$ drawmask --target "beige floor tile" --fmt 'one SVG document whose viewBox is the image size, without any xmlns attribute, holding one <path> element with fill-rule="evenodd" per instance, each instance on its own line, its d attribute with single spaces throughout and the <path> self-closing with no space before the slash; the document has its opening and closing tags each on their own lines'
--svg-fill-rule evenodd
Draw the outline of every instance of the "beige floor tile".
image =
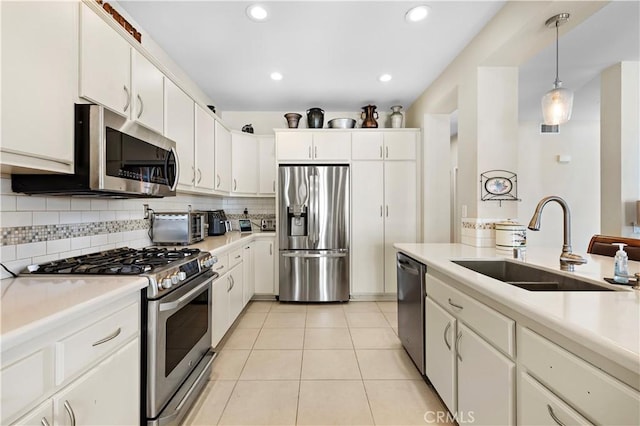
<svg viewBox="0 0 640 426">
<path fill-rule="evenodd" d="M 245 329 L 235 329 L 230 336 L 229 335 L 223 345 L 223 350 L 230 349 L 252 349 L 254 343 L 260 331 L 260 329 L 255 328 L 251 329 L 247 328 Z"/>
<path fill-rule="evenodd" d="M 377 327 L 391 327 L 381 312 L 347 312 L 346 315 L 349 328 L 350 327 L 379 328 Z"/>
<path fill-rule="evenodd" d="M 219 352 L 218 353 L 212 365 L 210 380 L 237 380 L 242 370 L 251 350 L 239 349 L 226 349 Z"/>
<path fill-rule="evenodd" d="M 344 312 L 343 306 L 346 304 L 341 302 L 339 303 L 312 303 L 307 305 L 307 312 L 330 312 L 339 311 Z"/>
<path fill-rule="evenodd" d="M 393 312 L 397 312 L 397 301 L 384 301 L 382 302 L 376 302 L 380 310 L 384 313 L 386 312 L 389 313 Z"/>
<path fill-rule="evenodd" d="M 249 306 L 247 307 L 246 312 L 269 312 L 271 308 L 275 303 L 276 302 L 268 301 L 251 301 Z"/>
<path fill-rule="evenodd" d="M 351 379 L 360 380 L 361 377 L 354 350 L 303 350 L 302 372 L 301 376 L 303 380 L 347 380 Z"/>
<path fill-rule="evenodd" d="M 353 343 L 355 349 L 402 349 L 402 345 L 400 340 L 390 327 L 385 328 L 352 328 L 350 331 Z"/>
<path fill-rule="evenodd" d="M 305 328 L 304 349 L 352 349 L 353 347 L 350 333 L 348 328 Z"/>
<path fill-rule="evenodd" d="M 398 334 L 398 327 L 396 326 L 394 327 L 392 327 L 392 329 L 397 336 Z"/>
<path fill-rule="evenodd" d="M 413 425 L 438 424 L 437 419 L 446 419 L 447 412 L 436 395 L 423 380 L 390 380 L 372 381 L 366 380 L 364 383 L 374 419 L 376 425 Z"/>
<path fill-rule="evenodd" d="M 272 307 L 270 312 L 296 312 L 301 313 L 299 312 L 306 313 L 307 311 L 307 305 L 302 303 L 290 303 L 281 302 L 277 303 L 274 303 Z"/>
<path fill-rule="evenodd" d="M 220 425 L 294 425 L 296 420 L 299 381 L 241 381 L 236 385 L 219 422 Z"/>
<path fill-rule="evenodd" d="M 195 426 L 216 425 L 218 422 L 237 381 L 210 381 L 206 386 L 191 410 L 187 418 L 183 421 L 183 425 L 188 426 Z"/>
<path fill-rule="evenodd" d="M 333 311 L 308 311 L 306 319 L 306 328 L 326 328 L 347 327 L 346 317 L 342 310 L 335 310 Z"/>
<path fill-rule="evenodd" d="M 240 376 L 240 380 L 300 380 L 302 357 L 302 350 L 253 350 L 248 359 Z"/>
<path fill-rule="evenodd" d="M 270 312 L 267 317 L 263 326 L 265 328 L 305 328 L 306 313 L 302 312 Z"/>
<path fill-rule="evenodd" d="M 305 328 L 300 328 L 281 329 L 273 328 L 274 329 L 263 328 L 259 334 L 254 346 L 254 349 L 302 349 L 303 347 L 304 336 Z"/>
<path fill-rule="evenodd" d="M 377 350 L 361 349 L 356 351 L 358 361 L 363 379 L 395 379 L 399 380 L 408 379 L 420 379 L 421 377 L 419 372 L 409 357 L 404 350 Z"/>
<path fill-rule="evenodd" d="M 396 329 L 398 325 L 398 321 L 397 312 L 383 312 L 383 314 L 385 318 L 390 325 L 392 327 L 396 327 Z"/>
<path fill-rule="evenodd" d="M 263 325 L 265 320 L 268 313 L 266 312 L 245 312 L 238 322 L 237 328 L 261 328 Z"/>
<path fill-rule="evenodd" d="M 351 301 L 343 306 L 346 313 L 354 312 L 374 312 L 378 313 L 381 312 L 376 302 L 362 301 Z"/>
<path fill-rule="evenodd" d="M 297 421 L 297 425 L 373 425 L 373 420 L 362 381 L 301 381 L 300 386 Z"/>
</svg>

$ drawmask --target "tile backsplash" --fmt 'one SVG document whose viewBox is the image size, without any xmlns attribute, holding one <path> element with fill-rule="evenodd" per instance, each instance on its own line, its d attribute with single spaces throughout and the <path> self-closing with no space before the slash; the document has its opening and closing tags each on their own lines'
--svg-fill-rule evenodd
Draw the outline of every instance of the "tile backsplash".
<svg viewBox="0 0 640 426">
<path fill-rule="evenodd" d="M 247 198 L 231 197 L 217 198 L 187 194 L 159 199 L 138 199 L 120 200 L 61 197 L 29 196 L 12 192 L 10 178 L 3 176 L 0 180 L 0 231 L 1 241 L 0 261 L 11 271 L 18 273 L 28 265 L 125 246 L 139 248 L 151 245 L 148 233 L 149 221 L 144 218 L 144 203 L 156 211 L 186 211 L 190 204 L 194 210 L 224 209 L 233 221 L 240 217 L 246 207 L 252 220 L 257 223 L 260 218 L 275 216 L 275 198 Z M 1 268 L 1 279 L 11 276 Z"/>
</svg>

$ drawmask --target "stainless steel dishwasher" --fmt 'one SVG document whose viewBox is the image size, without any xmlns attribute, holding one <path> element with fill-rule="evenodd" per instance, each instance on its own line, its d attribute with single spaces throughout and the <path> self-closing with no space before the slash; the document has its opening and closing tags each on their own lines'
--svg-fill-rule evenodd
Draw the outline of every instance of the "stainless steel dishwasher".
<svg viewBox="0 0 640 426">
<path fill-rule="evenodd" d="M 425 285 L 426 266 L 412 258 L 402 253 L 397 253 L 397 275 L 398 323 L 398 334 L 403 346 L 422 375 L 425 375 L 425 313 L 424 308 L 426 292 Z"/>
</svg>

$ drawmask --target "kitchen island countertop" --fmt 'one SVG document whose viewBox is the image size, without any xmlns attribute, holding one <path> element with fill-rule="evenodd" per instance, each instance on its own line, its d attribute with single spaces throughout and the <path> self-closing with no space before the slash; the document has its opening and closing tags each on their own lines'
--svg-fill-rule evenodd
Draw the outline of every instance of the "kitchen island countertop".
<svg viewBox="0 0 640 426">
<path fill-rule="evenodd" d="M 427 270 L 432 269 L 450 277 L 458 283 L 459 289 L 493 302 L 499 307 L 507 307 L 516 321 L 533 322 L 566 338 L 635 374 L 640 376 L 640 291 L 632 290 L 630 286 L 609 285 L 601 278 L 613 276 L 613 258 L 586 254 L 588 264 L 576 266 L 575 272 L 563 272 L 559 270 L 560 248 L 527 248 L 525 263 L 560 273 L 573 275 L 620 291 L 533 292 L 501 282 L 451 262 L 457 259 L 493 259 L 503 257 L 492 248 L 479 248 L 458 244 L 394 244 L 395 248 L 426 264 Z M 629 261 L 629 273 L 640 272 L 640 262 Z"/>
</svg>

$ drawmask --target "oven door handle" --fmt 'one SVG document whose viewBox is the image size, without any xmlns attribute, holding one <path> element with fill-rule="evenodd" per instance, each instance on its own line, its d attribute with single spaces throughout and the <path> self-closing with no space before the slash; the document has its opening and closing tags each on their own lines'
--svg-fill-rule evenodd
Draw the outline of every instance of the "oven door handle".
<svg viewBox="0 0 640 426">
<path fill-rule="evenodd" d="M 158 307 L 159 311 L 163 311 L 176 310 L 180 309 L 200 294 L 205 287 L 209 286 L 214 277 L 212 277 L 196 287 L 176 300 L 171 302 L 164 303 L 160 303 Z"/>
</svg>

